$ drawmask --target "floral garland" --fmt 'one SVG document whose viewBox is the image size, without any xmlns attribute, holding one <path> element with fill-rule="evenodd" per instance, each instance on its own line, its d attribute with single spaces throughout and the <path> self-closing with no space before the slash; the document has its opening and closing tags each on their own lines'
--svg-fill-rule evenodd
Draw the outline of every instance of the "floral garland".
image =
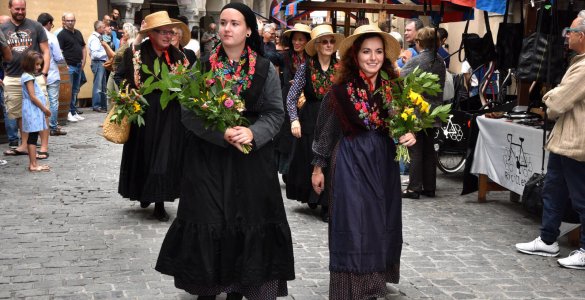
<svg viewBox="0 0 585 300">
<path fill-rule="evenodd" d="M 140 73 L 142 64 L 141 55 L 141 50 L 135 50 L 133 47 L 133 58 L 132 58 L 134 74 L 134 79 L 136 87 L 140 89 L 142 85 Z M 172 64 L 168 62 L 170 66 L 170 72 L 174 74 L 178 73 L 178 68 L 179 62 Z M 182 63 L 185 68 L 189 67 L 189 62 L 186 57 L 186 56 L 183 55 Z"/>
<path fill-rule="evenodd" d="M 334 80 L 334 74 L 338 66 L 334 59 L 332 58 L 330 66 L 326 72 L 323 72 L 319 66 L 319 68 L 315 67 L 315 62 L 318 58 L 309 59 L 309 66 L 311 74 L 311 78 L 314 92 L 318 100 L 322 100 L 325 95 L 329 91 Z"/>
<path fill-rule="evenodd" d="M 248 46 L 244 49 L 241 55 L 236 69 L 235 70 L 226 56 L 220 56 L 221 45 L 220 43 L 210 57 L 210 63 L 213 74 L 216 78 L 220 78 L 220 81 L 228 81 L 233 80 L 236 84 L 236 94 L 238 94 L 250 87 L 255 73 L 255 69 L 257 53 Z M 248 64 L 248 70 L 245 70 L 246 61 Z"/>
<path fill-rule="evenodd" d="M 357 82 L 347 82 L 347 90 L 349 98 L 363 123 L 368 130 L 373 130 L 381 128 L 385 125 L 383 120 L 380 116 L 380 107 L 378 107 L 377 103 L 370 105 L 369 101 L 370 93 L 364 88 L 357 87 Z M 391 88 L 387 80 L 382 79 L 382 84 L 385 88 L 384 100 L 389 104 L 392 100 Z M 363 80 L 366 86 L 368 86 L 368 80 L 364 73 L 360 70 L 359 74 L 361 79 Z"/>
</svg>

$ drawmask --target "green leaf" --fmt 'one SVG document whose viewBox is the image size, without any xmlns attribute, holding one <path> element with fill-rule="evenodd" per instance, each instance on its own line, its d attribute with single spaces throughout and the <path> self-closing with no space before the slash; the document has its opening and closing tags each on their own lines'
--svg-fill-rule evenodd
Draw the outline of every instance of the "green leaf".
<svg viewBox="0 0 585 300">
<path fill-rule="evenodd" d="M 152 75 L 152 72 L 149 70 L 147 65 L 143 64 L 141 67 L 142 71 L 146 74 Z"/>
<path fill-rule="evenodd" d="M 160 73 L 160 63 L 158 59 L 159 58 L 156 58 L 153 65 L 154 65 L 154 75 L 158 77 Z"/>
<path fill-rule="evenodd" d="M 164 110 L 168 104 L 170 100 L 170 93 L 168 89 L 164 89 L 160 99 L 161 107 Z"/>
<path fill-rule="evenodd" d="M 152 84 L 155 78 L 153 76 L 149 76 L 143 84 L 143 86 L 148 87 Z"/>
</svg>

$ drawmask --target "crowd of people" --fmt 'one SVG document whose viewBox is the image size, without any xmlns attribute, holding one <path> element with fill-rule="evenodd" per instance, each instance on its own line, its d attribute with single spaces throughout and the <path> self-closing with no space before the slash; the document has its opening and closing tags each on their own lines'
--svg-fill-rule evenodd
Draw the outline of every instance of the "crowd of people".
<svg viewBox="0 0 585 300">
<path fill-rule="evenodd" d="M 92 110 L 99 113 L 112 109 L 105 92 L 126 83 L 130 88 L 141 88 L 148 76 L 143 65 L 152 70 L 155 59 L 168 66 L 193 66 L 199 57 L 205 70 L 211 71 L 216 78 L 233 81 L 246 106 L 243 114 L 251 124 L 219 130 L 206 127 L 200 117 L 172 100 L 164 110 L 159 103 L 163 92 L 158 89 L 145 96 L 149 106 L 144 115 L 145 126 L 131 125 L 130 137 L 123 147 L 118 190 L 121 196 L 140 203 L 143 209 L 154 203 L 152 218 L 165 222 L 171 219 L 163 204 L 180 198 L 177 214 L 163 241 L 155 269 L 174 278 L 176 286 L 203 299 L 213 299 L 222 292 L 228 293 L 227 299 L 272 299 L 287 295 L 287 281 L 295 279 L 292 235 L 285 211 L 278 174 L 282 174 L 288 199 L 299 201 L 314 209 L 321 205 L 321 219 L 329 224 L 330 278 L 329 299 L 373 299 L 386 296 L 388 283 L 399 283 L 402 242 L 402 199 L 436 196 L 436 158 L 433 147 L 434 128 L 390 138 L 388 125 L 381 121 L 390 114 L 382 106 L 389 94 L 375 92 L 390 79 L 408 75 L 416 68 L 438 75 L 440 86 L 445 84 L 447 56 L 439 51 L 448 33 L 424 26 L 418 18 L 406 21 L 405 37 L 384 31 L 374 24 L 361 25 L 346 37 L 327 24 L 312 27 L 299 23 L 281 32 L 272 23 L 259 27 L 254 12 L 243 3 L 229 3 L 222 8 L 218 24 L 210 23 L 201 40 L 201 52 L 184 19 L 171 19 L 165 10 L 146 15 L 139 29 L 128 23 L 121 24 L 117 10 L 94 23 L 94 31 L 85 43 L 73 13 L 62 14 L 63 29 L 52 33 L 54 18 L 48 13 L 39 14 L 37 22 L 26 18 L 26 0 L 9 0 L 10 17 L 0 24 L 0 48 L 5 72 L 4 83 L 6 123 L 17 122 L 22 143 L 15 142 L 4 156 L 28 155 L 30 172 L 47 172 L 51 168 L 36 161 L 49 158 L 48 136 L 66 135 L 55 119 L 59 95 L 58 62 L 66 62 L 72 85 L 68 122 L 83 121 L 77 100 L 87 58 L 93 71 Z M 559 219 L 554 198 L 560 195 L 570 197 L 585 221 L 583 177 L 584 144 L 556 127 L 549 148 L 551 154 L 547 179 L 542 237 L 530 243 L 516 245 L 522 253 L 556 255 Z M 553 115 L 561 118 L 558 127 L 576 131 L 578 116 L 585 110 L 582 98 L 572 96 L 572 106 L 565 103 L 582 65 L 579 59 L 560 85 L 544 97 Z M 411 158 L 408 189 L 401 191 L 400 164 L 394 160 L 397 144 L 408 146 Z M 576 29 L 569 37 L 569 46 L 582 56 L 585 49 L 585 12 L 581 12 L 573 24 Z M 582 248 L 562 262 L 562 266 L 585 268 L 585 252 Z M 443 94 L 423 95 L 432 106 L 443 104 Z M 15 39 L 27 33 L 28 47 L 17 46 Z M 243 154 L 243 145 L 251 146 L 251 152 Z"/>
</svg>

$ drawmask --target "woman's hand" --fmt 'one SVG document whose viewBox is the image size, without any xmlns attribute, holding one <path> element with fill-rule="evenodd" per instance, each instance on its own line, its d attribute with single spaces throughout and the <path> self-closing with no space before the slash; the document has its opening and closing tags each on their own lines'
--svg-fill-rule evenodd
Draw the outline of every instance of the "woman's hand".
<svg viewBox="0 0 585 300">
<path fill-rule="evenodd" d="M 43 110 L 44 113 L 46 117 L 51 117 L 51 111 L 45 107 Z"/>
<path fill-rule="evenodd" d="M 251 145 L 253 140 L 253 133 L 249 128 L 241 126 L 237 126 L 235 127 L 229 128 L 225 131 L 224 135 L 224 139 L 239 150 L 243 152 L 242 145 L 245 144 Z"/>
<path fill-rule="evenodd" d="M 297 138 L 300 138 L 301 136 L 301 126 L 299 120 L 296 120 L 291 123 L 291 131 L 293 136 Z"/>
<path fill-rule="evenodd" d="M 405 146 L 410 147 L 416 144 L 416 138 L 414 134 L 412 133 L 408 133 L 403 135 L 399 138 L 399 143 Z"/>
<path fill-rule="evenodd" d="M 316 194 L 320 195 L 323 192 L 324 188 L 324 175 L 322 171 L 321 167 L 315 166 L 312 173 L 311 180 L 312 182 L 312 186 Z"/>
</svg>

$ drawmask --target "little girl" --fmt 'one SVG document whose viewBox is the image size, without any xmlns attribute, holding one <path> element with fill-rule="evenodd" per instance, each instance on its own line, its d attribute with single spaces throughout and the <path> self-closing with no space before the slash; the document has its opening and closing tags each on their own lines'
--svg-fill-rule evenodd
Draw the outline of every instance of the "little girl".
<svg viewBox="0 0 585 300">
<path fill-rule="evenodd" d="M 35 79 L 35 75 L 41 72 L 43 62 L 43 58 L 39 52 L 35 51 L 28 51 L 23 58 L 21 65 L 24 72 L 21 77 L 23 99 L 22 108 L 22 130 L 29 133 L 27 143 L 27 147 L 29 159 L 29 172 L 35 172 L 50 171 L 50 167 L 46 165 L 37 165 L 37 152 L 36 146 L 40 130 L 47 130 L 46 118 L 51 117 L 51 112 L 46 106 L 47 101 L 44 94 Z"/>
</svg>

